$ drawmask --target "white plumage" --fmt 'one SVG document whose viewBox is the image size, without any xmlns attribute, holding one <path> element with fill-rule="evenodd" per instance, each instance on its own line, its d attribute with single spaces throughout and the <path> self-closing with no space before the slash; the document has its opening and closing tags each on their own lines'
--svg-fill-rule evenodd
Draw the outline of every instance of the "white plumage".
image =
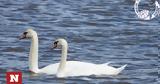
<svg viewBox="0 0 160 84">
<path fill-rule="evenodd" d="M 48 75 L 54 74 L 58 77 L 62 77 L 77 76 L 81 76 L 98 75 L 117 75 L 127 66 L 125 65 L 119 68 L 115 68 L 111 66 L 107 65 L 110 63 L 98 64 L 90 63 L 86 62 L 76 61 L 67 61 L 67 56 L 68 44 L 66 40 L 64 39 L 58 39 L 55 41 L 53 46 L 56 48 L 61 48 L 62 50 L 62 54 L 61 59 L 59 63 L 51 64 L 43 68 L 39 69 L 38 66 L 38 38 L 37 34 L 34 30 L 30 29 L 26 29 L 28 30 L 22 34 L 21 39 L 28 38 L 30 38 L 32 42 L 31 41 L 31 45 L 29 57 L 29 70 L 35 73 L 43 73 L 50 74 Z"/>
</svg>

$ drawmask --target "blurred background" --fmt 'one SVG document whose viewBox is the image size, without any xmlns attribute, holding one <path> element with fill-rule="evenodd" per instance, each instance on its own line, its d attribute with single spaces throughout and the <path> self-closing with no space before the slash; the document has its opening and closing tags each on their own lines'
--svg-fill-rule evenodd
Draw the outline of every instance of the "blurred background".
<svg viewBox="0 0 160 84">
<path fill-rule="evenodd" d="M 160 60 L 158 60 L 160 33 L 160 17 L 155 18 L 149 21 L 145 21 L 138 19 L 134 11 L 134 0 L 0 0 L 0 66 L 0 84 L 5 84 L 5 72 L 10 71 L 23 71 L 23 84 L 89 84 L 153 84 L 158 84 L 158 67 Z M 43 67 L 49 64 L 59 62 L 60 58 L 60 50 L 50 50 L 52 44 L 55 39 L 60 38 L 64 38 L 69 42 L 69 47 L 68 60 L 74 60 L 79 61 L 90 62 L 99 64 L 111 61 L 114 62 L 112 66 L 118 67 L 125 64 L 129 64 L 126 68 L 120 75 L 114 76 L 105 76 L 99 77 L 95 76 L 83 77 L 71 77 L 63 79 L 59 79 L 54 76 L 42 75 L 32 75 L 28 70 L 28 57 L 30 45 L 30 40 L 18 40 L 18 37 L 28 28 L 32 28 L 38 33 L 39 39 L 39 68 Z M 155 0 L 141 0 L 141 3 L 139 5 L 140 10 L 143 9 L 147 9 L 151 11 L 154 11 L 155 4 L 154 3 Z"/>
</svg>

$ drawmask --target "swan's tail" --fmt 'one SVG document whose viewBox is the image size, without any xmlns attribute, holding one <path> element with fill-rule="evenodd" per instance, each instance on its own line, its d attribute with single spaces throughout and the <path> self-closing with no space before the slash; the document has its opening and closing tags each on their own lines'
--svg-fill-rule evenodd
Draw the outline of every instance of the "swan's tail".
<svg viewBox="0 0 160 84">
<path fill-rule="evenodd" d="M 118 75 L 122 70 L 124 70 L 127 65 L 128 64 L 126 64 L 122 66 L 117 69 L 118 70 L 118 74 L 117 72 Z"/>
</svg>

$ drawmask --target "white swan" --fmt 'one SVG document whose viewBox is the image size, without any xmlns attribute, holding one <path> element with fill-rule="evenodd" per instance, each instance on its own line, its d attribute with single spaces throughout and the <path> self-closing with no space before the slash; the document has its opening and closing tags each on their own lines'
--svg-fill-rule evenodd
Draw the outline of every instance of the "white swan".
<svg viewBox="0 0 160 84">
<path fill-rule="evenodd" d="M 62 55 L 60 63 L 51 64 L 43 68 L 39 69 L 38 66 L 38 38 L 37 34 L 34 30 L 30 29 L 28 29 L 22 34 L 24 35 L 21 35 L 20 39 L 24 39 L 27 38 L 31 39 L 31 46 L 29 56 L 29 69 L 31 72 L 38 73 L 55 74 L 56 74 L 57 77 L 61 77 L 76 76 L 81 76 L 98 75 L 116 75 L 120 73 L 126 66 L 126 65 L 123 66 L 119 68 L 115 68 L 110 66 L 108 66 L 108 63 L 100 64 L 96 64 L 84 62 L 76 61 L 67 61 L 67 50 L 68 46 L 66 41 L 63 39 L 58 39 L 54 44 L 54 48 L 62 46 Z"/>
<path fill-rule="evenodd" d="M 97 75 L 116 75 L 120 73 L 126 66 L 126 65 L 123 66 L 119 68 L 115 68 L 108 65 L 110 63 L 98 64 L 90 63 L 86 62 L 74 61 L 67 61 L 67 56 L 68 44 L 66 40 L 64 39 L 58 39 L 54 42 L 53 47 L 54 48 L 62 48 L 62 53 L 60 63 L 58 68 L 57 75 L 59 77 L 75 76 L 82 76 Z"/>
<path fill-rule="evenodd" d="M 136 15 L 137 13 L 138 18 L 145 20 L 150 20 L 154 18 L 159 15 L 160 8 L 160 4 L 156 1 L 155 2 L 155 10 L 153 14 L 151 16 L 149 10 L 144 10 L 140 11 L 138 10 L 138 6 L 140 2 L 140 0 L 135 0 L 134 8 Z"/>
<path fill-rule="evenodd" d="M 56 74 L 58 66 L 58 64 L 52 64 L 45 67 L 41 69 L 38 68 L 38 37 L 36 31 L 35 31 L 32 29 L 27 29 L 20 37 L 20 39 L 25 39 L 26 38 L 31 39 L 31 44 L 29 56 L 29 70 L 34 73 L 41 73 L 52 74 Z"/>
</svg>

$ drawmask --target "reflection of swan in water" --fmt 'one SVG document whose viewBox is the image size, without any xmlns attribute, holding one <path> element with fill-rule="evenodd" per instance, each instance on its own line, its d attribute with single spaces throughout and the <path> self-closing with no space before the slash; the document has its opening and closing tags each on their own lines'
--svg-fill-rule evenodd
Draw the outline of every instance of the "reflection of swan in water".
<svg viewBox="0 0 160 84">
<path fill-rule="evenodd" d="M 138 18 L 145 20 L 150 20 L 154 18 L 159 15 L 160 15 L 160 11 L 159 13 L 160 9 L 160 5 L 156 0 L 155 3 L 155 10 L 153 14 L 151 15 L 150 16 L 150 11 L 148 10 L 144 10 L 140 11 L 138 10 L 138 6 L 140 2 L 140 0 L 136 0 L 134 5 L 134 9 L 136 13 L 138 16 Z"/>
</svg>

